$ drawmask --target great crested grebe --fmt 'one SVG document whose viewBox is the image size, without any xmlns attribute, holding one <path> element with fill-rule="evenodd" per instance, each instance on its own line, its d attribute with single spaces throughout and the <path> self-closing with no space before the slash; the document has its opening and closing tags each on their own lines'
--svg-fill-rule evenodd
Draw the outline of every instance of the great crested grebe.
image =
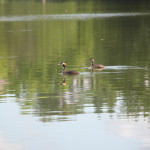
<svg viewBox="0 0 150 150">
<path fill-rule="evenodd" d="M 78 75 L 80 73 L 76 71 L 66 71 L 66 63 L 65 62 L 61 62 L 61 63 L 57 65 L 62 65 L 63 67 L 63 71 L 62 69 L 63 74 L 68 75 Z"/>
<path fill-rule="evenodd" d="M 97 69 L 104 69 L 106 67 L 100 64 L 98 64 L 94 65 L 94 59 L 92 57 L 90 60 L 92 64 L 91 65 L 94 70 L 94 68 Z"/>
</svg>

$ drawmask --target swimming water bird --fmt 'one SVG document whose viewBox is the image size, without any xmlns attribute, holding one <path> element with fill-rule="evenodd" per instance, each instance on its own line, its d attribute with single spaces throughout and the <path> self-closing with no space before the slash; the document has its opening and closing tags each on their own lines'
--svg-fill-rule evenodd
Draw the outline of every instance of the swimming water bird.
<svg viewBox="0 0 150 150">
<path fill-rule="evenodd" d="M 78 75 L 80 73 L 76 71 L 66 71 L 66 63 L 65 62 L 61 62 L 61 63 L 57 65 L 62 65 L 63 66 L 63 70 L 62 71 L 64 75 Z"/>
<path fill-rule="evenodd" d="M 94 59 L 92 57 L 90 60 L 92 64 L 91 65 L 94 70 L 94 68 L 97 69 L 104 69 L 106 67 L 100 64 L 94 64 Z"/>
</svg>

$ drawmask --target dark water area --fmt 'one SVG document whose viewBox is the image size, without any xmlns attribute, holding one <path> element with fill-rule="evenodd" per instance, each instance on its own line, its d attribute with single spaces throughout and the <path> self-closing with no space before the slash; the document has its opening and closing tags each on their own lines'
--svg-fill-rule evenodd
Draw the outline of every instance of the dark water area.
<svg viewBox="0 0 150 150">
<path fill-rule="evenodd" d="M 149 81 L 150 77 L 150 6 L 148 1 L 136 1 L 136 3 L 129 1 L 80 1 L 18 1 L 0 0 L 0 116 L 1 120 L 0 127 L 0 149 L 5 150 L 36 150 L 47 149 L 60 150 L 84 150 L 97 150 L 101 149 L 106 150 L 110 149 L 114 150 L 118 149 L 127 150 L 150 150 L 150 85 Z M 76 76 L 64 76 L 62 72 L 62 66 L 57 65 L 63 61 L 67 63 L 66 70 L 75 70 L 81 73 Z M 104 69 L 98 69 L 92 70 L 91 65 L 90 58 L 94 58 L 96 64 L 102 64 L 106 66 Z"/>
</svg>

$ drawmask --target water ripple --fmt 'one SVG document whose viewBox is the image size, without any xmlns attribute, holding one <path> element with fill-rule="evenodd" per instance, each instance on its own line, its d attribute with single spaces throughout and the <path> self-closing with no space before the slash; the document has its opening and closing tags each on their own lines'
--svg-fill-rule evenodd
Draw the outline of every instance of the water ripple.
<svg viewBox="0 0 150 150">
<path fill-rule="evenodd" d="M 101 13 L 97 14 L 64 14 L 48 15 L 36 15 L 20 16 L 9 16 L 11 17 L 6 16 L 0 17 L 0 22 L 8 22 L 25 21 L 30 21 L 47 20 L 84 20 L 96 18 L 104 18 L 119 17 L 136 16 L 141 16 L 150 15 L 149 13 Z"/>
</svg>

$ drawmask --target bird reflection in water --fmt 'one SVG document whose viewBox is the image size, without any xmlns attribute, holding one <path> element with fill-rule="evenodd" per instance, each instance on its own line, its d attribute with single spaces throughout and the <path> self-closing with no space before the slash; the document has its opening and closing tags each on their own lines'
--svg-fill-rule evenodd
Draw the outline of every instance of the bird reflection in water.
<svg viewBox="0 0 150 150">
<path fill-rule="evenodd" d="M 61 85 L 66 85 L 67 84 L 66 80 L 66 76 L 64 74 L 63 77 L 63 83 L 62 81 Z"/>
<path fill-rule="evenodd" d="M 67 83 L 67 82 L 66 78 L 69 77 L 73 77 L 79 75 L 77 74 L 63 74 L 62 77 L 63 75 L 63 80 L 61 84 L 62 85 L 66 85 Z"/>
</svg>

